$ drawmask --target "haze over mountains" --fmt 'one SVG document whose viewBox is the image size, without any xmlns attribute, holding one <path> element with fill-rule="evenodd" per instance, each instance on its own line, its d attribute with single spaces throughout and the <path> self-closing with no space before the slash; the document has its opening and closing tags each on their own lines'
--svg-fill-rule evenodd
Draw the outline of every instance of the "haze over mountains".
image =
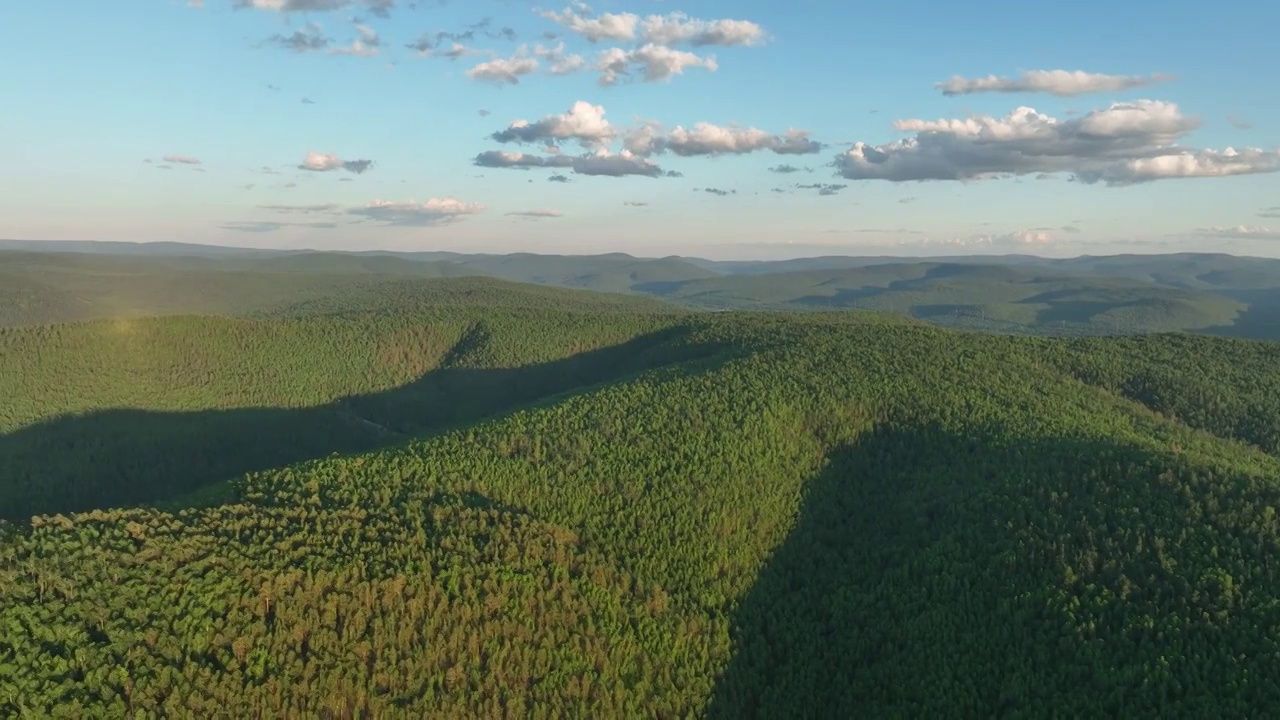
<svg viewBox="0 0 1280 720">
<path fill-rule="evenodd" d="M 1048 259 L 1025 255 L 912 258 L 835 256 L 771 261 L 715 261 L 686 257 L 638 258 L 622 253 L 599 255 L 469 255 L 439 252 L 394 253 L 382 251 L 354 253 L 260 250 L 180 244 L 2 242 L 0 248 L 3 291 L 13 300 L 1 317 L 6 324 L 28 324 L 110 316 L 210 312 L 238 314 L 282 311 L 293 304 L 393 280 L 481 276 L 554 286 L 643 295 L 699 309 L 810 310 L 861 309 L 898 313 L 950 327 L 1045 334 L 1091 334 L 1182 330 L 1265 338 L 1280 338 L 1280 260 L 1213 254 L 1128 255 Z"/>
</svg>

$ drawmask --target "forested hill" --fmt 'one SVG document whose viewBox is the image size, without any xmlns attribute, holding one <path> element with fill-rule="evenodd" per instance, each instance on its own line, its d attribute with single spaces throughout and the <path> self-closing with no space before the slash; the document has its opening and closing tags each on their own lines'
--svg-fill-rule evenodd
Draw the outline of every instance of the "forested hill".
<svg viewBox="0 0 1280 720">
<path fill-rule="evenodd" d="M 849 314 L 588 312 L 496 304 L 277 317 L 117 319 L 0 332 L 0 513 L 13 520 L 0 553 L 0 715 L 231 717 L 1268 717 L 1280 712 L 1280 383 L 1280 344 L 1184 335 L 1070 339 L 960 333 L 888 316 Z"/>
<path fill-rule="evenodd" d="M 26 325 L 101 318 L 177 314 L 255 315 L 310 305 L 347 306 L 354 296 L 377 297 L 385 283 L 398 283 L 398 293 L 411 286 L 432 286 L 442 279 L 476 277 L 655 298 L 696 309 L 844 310 L 855 309 L 893 312 L 945 326 L 999 332 L 1070 335 L 1187 331 L 1280 340 L 1280 260 L 1212 254 L 1128 255 L 1050 259 L 1025 256 L 980 256 L 937 258 L 827 257 L 761 262 L 710 261 L 697 258 L 637 258 L 621 253 L 579 256 L 520 254 L 258 251 L 175 244 L 16 243 L 0 243 L 0 325 Z"/>
</svg>

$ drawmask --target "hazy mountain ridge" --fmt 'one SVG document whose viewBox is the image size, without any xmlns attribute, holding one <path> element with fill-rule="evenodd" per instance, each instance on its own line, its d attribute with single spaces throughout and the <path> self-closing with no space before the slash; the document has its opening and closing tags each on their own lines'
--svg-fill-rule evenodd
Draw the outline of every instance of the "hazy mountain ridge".
<svg viewBox="0 0 1280 720">
<path fill-rule="evenodd" d="M 947 326 L 1020 333 L 1099 334 L 1183 330 L 1280 339 L 1280 260 L 1213 254 L 1124 255 L 1050 259 L 1019 255 L 933 258 L 829 257 L 740 262 L 677 257 L 641 258 L 622 253 L 595 255 L 486 254 L 365 252 L 253 251 L 175 244 L 148 245 L 72 243 L 0 242 L 0 274 L 9 309 L 0 322 L 10 325 L 128 315 L 199 313 L 247 314 L 291 307 L 392 281 L 477 277 L 653 297 L 695 308 L 795 310 L 861 309 L 899 313 Z"/>
</svg>

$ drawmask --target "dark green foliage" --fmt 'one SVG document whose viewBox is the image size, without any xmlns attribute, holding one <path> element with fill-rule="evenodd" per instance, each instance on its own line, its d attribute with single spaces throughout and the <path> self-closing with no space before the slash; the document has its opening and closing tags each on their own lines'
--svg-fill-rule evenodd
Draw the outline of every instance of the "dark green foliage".
<svg viewBox="0 0 1280 720">
<path fill-rule="evenodd" d="M 36 509 L 90 508 L 94 495 L 66 498 L 72 489 L 101 488 L 109 505 L 168 497 L 164 506 L 17 517 L 0 538 L 0 715 L 312 717 L 1266 717 L 1280 713 L 1280 443 L 1278 346 L 1213 337 L 1040 338 L 953 332 L 891 317 L 838 313 L 646 313 L 629 306 L 580 313 L 569 300 L 554 310 L 392 300 L 380 311 L 369 301 L 323 307 L 323 314 L 241 320 L 190 317 L 7 330 L 0 335 L 0 405 L 8 502 Z"/>
</svg>

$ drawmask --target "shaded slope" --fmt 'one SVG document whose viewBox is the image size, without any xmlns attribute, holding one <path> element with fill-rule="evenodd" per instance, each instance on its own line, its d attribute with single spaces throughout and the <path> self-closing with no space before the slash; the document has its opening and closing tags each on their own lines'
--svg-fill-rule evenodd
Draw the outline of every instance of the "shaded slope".
<svg viewBox="0 0 1280 720">
<path fill-rule="evenodd" d="M 380 331 L 365 319 L 269 323 L 212 319 L 147 321 L 124 337 L 101 337 L 92 326 L 66 329 L 65 335 L 43 343 L 10 342 L 6 362 L 19 364 L 5 377 L 20 405 L 0 408 L 7 431 L 0 439 L 0 517 L 16 517 L 165 500 L 223 480 L 324 455 L 360 451 L 467 422 L 568 391 L 716 351 L 688 343 L 688 329 L 661 319 L 641 318 L 603 328 L 593 319 L 526 314 L 513 317 L 499 314 L 468 322 L 427 317 L 414 324 L 412 316 Z M 96 377 L 129 373 L 130 383 L 104 386 Z M 80 364 L 50 365 L 47 358 L 59 354 Z M 207 371 L 222 374 L 227 384 L 210 386 Z M 220 347 L 231 354 L 221 358 L 204 350 Z M 59 395 L 78 387 L 79 396 L 65 399 Z M 207 370 L 189 364 L 196 356 Z"/>
<path fill-rule="evenodd" d="M 1273 592 L 1278 568 L 1268 558 L 1280 548 L 1274 511 L 1280 499 L 1276 478 L 1187 464 L 1175 455 L 1139 445 L 1069 437 L 1011 438 L 1006 430 L 885 424 L 831 455 L 827 468 L 810 483 L 799 523 L 740 604 L 735 619 L 735 652 L 708 713 L 711 718 L 804 717 L 1044 716 L 1050 708 L 1055 716 L 1246 716 L 1280 710 L 1275 671 L 1280 669 L 1280 609 Z M 1208 523 L 1185 522 L 1203 515 Z"/>
<path fill-rule="evenodd" d="M 1280 707 L 1276 675 L 1277 502 L 1280 460 L 1236 442 L 1191 430 L 1063 373 L 1053 353 L 1064 341 L 955 333 L 904 324 L 859 323 L 837 315 L 778 316 L 726 313 L 698 318 L 689 345 L 728 348 L 709 358 L 667 366 L 435 436 L 352 457 L 327 457 L 240 478 L 234 503 L 174 513 L 126 510 L 40 519 L 0 549 L 0 658 L 18 671 L 0 681 L 5 711 L 38 714 L 55 706 L 86 717 L 162 707 L 168 714 L 315 715 L 682 717 L 773 710 L 789 716 L 998 715 L 1058 708 L 1067 715 L 1140 715 L 1153 709 L 1265 715 Z M 485 358 L 474 341 L 453 358 Z"/>
</svg>

